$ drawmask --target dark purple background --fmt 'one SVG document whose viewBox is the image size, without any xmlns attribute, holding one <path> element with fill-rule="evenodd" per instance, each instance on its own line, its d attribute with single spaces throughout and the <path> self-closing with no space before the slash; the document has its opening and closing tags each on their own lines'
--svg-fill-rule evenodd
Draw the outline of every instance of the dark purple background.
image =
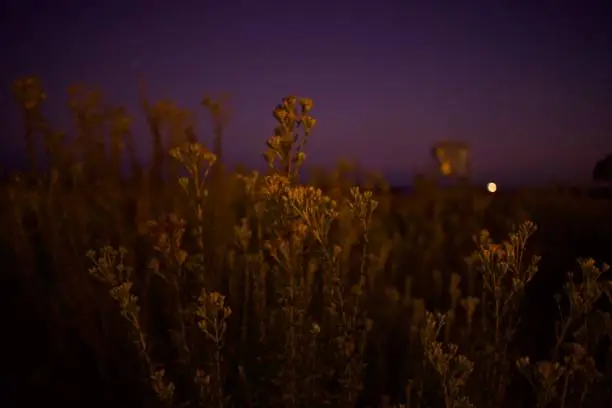
<svg viewBox="0 0 612 408">
<path fill-rule="evenodd" d="M 42 78 L 50 97 L 50 113 L 58 127 L 70 124 L 64 106 L 66 86 L 77 80 L 101 86 L 109 100 L 124 104 L 140 118 L 135 125 L 145 158 L 149 151 L 149 138 L 138 108 L 138 76 L 145 75 L 153 98 L 169 97 L 185 107 L 198 109 L 200 139 L 210 141 L 210 126 L 199 103 L 205 93 L 231 92 L 235 112 L 227 132 L 226 147 L 229 162 L 260 166 L 260 153 L 274 125 L 270 110 L 284 96 L 291 93 L 314 98 L 318 127 L 310 143 L 310 162 L 329 166 L 342 156 L 383 172 L 393 183 L 409 183 L 413 173 L 431 163 L 429 149 L 434 140 L 457 139 L 470 143 L 476 179 L 492 178 L 513 183 L 540 183 L 552 179 L 574 182 L 588 181 L 594 162 L 612 149 L 612 15 L 610 1 L 415 1 L 312 1 L 115 1 L 10 1 L 0 6 L 2 58 L 0 62 L 3 155 L 16 163 L 22 152 L 19 119 L 8 89 L 13 77 L 34 72 Z"/>
</svg>

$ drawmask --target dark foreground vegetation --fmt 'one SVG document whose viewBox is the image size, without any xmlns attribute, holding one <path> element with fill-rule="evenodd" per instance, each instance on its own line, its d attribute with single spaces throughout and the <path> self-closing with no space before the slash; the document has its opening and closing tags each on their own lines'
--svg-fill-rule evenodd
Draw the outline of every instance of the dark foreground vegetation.
<svg viewBox="0 0 612 408">
<path fill-rule="evenodd" d="M 214 123 L 214 154 L 196 141 L 189 112 L 168 102 L 150 103 L 143 95 L 143 107 L 150 126 L 154 153 L 150 169 L 138 166 L 127 113 L 102 101 L 98 94 L 78 86 L 70 91 L 70 105 L 78 132 L 70 139 L 52 129 L 41 113 L 44 96 L 36 79 L 18 80 L 14 89 L 22 108 L 31 172 L 13 176 L 1 190 L 3 319 L 5 396 L 15 398 L 12 406 L 115 407 L 476 407 L 607 407 L 612 399 L 612 352 L 611 283 L 606 280 L 612 224 L 610 201 L 552 191 L 496 196 L 462 185 L 438 189 L 434 178 L 419 178 L 410 196 L 392 195 L 379 177 L 360 175 L 361 187 L 353 186 L 351 169 L 345 166 L 300 185 L 296 180 L 304 155 L 305 143 L 315 125 L 311 100 L 288 97 L 273 112 L 279 124 L 264 153 L 271 169 L 265 174 L 226 171 L 220 158 L 223 127 L 227 119 L 222 105 L 209 99 L 203 101 Z M 36 147 L 43 146 L 50 171 L 37 171 Z M 129 178 L 121 170 L 123 161 L 132 164 Z"/>
</svg>

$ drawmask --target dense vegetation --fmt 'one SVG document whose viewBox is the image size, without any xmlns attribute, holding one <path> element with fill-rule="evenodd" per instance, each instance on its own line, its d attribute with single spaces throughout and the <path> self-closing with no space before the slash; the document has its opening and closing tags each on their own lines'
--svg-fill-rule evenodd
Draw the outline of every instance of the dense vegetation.
<svg viewBox="0 0 612 408">
<path fill-rule="evenodd" d="M 138 165 L 127 112 L 102 101 L 100 94 L 79 86 L 70 89 L 70 104 L 77 131 L 71 139 L 51 128 L 42 113 L 44 94 L 36 78 L 17 80 L 14 91 L 22 108 L 30 172 L 14 176 L 2 189 L 3 288 L 10 303 L 3 308 L 10 376 L 9 384 L 25 407 L 38 399 L 65 406 L 344 407 L 600 407 L 612 401 L 612 320 L 609 307 L 612 285 L 605 278 L 611 203 L 552 191 L 495 196 L 463 184 L 441 189 L 432 177 L 417 178 L 411 196 L 394 196 L 379 177 L 361 174 L 345 164 L 329 174 L 315 174 L 307 185 L 297 182 L 307 141 L 316 125 L 312 100 L 287 97 L 273 112 L 278 124 L 265 152 L 269 172 L 227 171 L 220 158 L 223 127 L 227 120 L 222 104 L 208 98 L 203 103 L 213 119 L 215 138 L 214 154 L 196 141 L 191 114 L 167 101 L 151 104 L 143 95 L 143 106 L 152 137 L 153 155 L 149 169 Z M 36 148 L 43 145 L 49 170 L 42 172 L 37 162 Z M 130 177 L 121 171 L 123 162 L 130 162 Z"/>
</svg>

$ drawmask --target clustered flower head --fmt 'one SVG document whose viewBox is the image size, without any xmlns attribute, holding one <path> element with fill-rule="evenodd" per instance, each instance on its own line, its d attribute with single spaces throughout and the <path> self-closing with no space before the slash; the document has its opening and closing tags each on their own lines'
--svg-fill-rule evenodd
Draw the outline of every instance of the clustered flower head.
<svg viewBox="0 0 612 408">
<path fill-rule="evenodd" d="M 182 218 L 174 214 L 170 214 L 167 216 L 162 218 L 158 221 L 152 220 L 147 222 L 145 226 L 145 231 L 153 241 L 153 245 L 154 249 L 165 255 L 169 255 L 175 250 L 179 249 L 181 245 L 186 226 L 186 221 Z"/>
<path fill-rule="evenodd" d="M 518 292 L 523 290 L 525 286 L 533 277 L 537 273 L 540 257 L 532 256 L 526 263 L 524 257 L 527 240 L 535 233 L 536 227 L 532 222 L 528 221 L 520 225 L 514 232 L 509 235 L 509 239 L 500 243 L 494 242 L 487 230 L 483 230 L 475 239 L 478 249 L 465 261 L 474 266 L 483 274 L 485 288 L 493 292 L 498 290 L 509 282 L 508 289 L 513 292 Z"/>
<path fill-rule="evenodd" d="M 272 115 L 278 123 L 273 135 L 267 141 L 268 148 L 264 153 L 264 157 L 270 169 L 274 169 L 285 174 L 287 177 L 296 178 L 299 169 L 305 160 L 306 156 L 304 149 L 308 137 L 316 124 L 316 120 L 308 114 L 312 108 L 313 104 L 312 100 L 307 98 L 298 98 L 294 96 L 290 96 L 283 99 L 281 104 L 277 105 L 273 110 Z M 299 131 L 300 127 L 303 131 L 303 134 L 300 138 Z"/>
<path fill-rule="evenodd" d="M 127 250 L 122 247 L 118 249 L 108 246 L 100 248 L 99 252 L 92 250 L 87 251 L 86 255 L 94 265 L 89 270 L 90 275 L 102 282 L 110 284 L 112 286 L 116 286 L 128 280 L 132 272 L 131 268 L 124 265 L 124 260 Z"/>
<path fill-rule="evenodd" d="M 360 221 L 366 229 L 373 213 L 376 209 L 378 205 L 378 202 L 372 198 L 372 192 L 370 191 L 361 192 L 359 188 L 355 186 L 350 189 L 350 198 L 346 201 L 349 209 L 351 210 L 355 218 Z"/>
<path fill-rule="evenodd" d="M 318 241 L 327 236 L 331 223 L 337 218 L 339 214 L 336 201 L 323 194 L 320 189 L 310 186 L 295 186 L 286 190 L 286 194 L 282 197 L 285 207 L 286 212 L 291 216 L 302 220 L 307 227 L 314 235 Z"/>
<path fill-rule="evenodd" d="M 231 316 L 232 312 L 231 308 L 225 305 L 225 296 L 217 292 L 209 292 L 205 289 L 203 289 L 198 300 L 198 307 L 195 314 L 202 319 L 198 322 L 199 328 L 216 341 L 219 341 L 219 333 L 212 333 L 209 328 L 219 331 L 224 331 L 226 327 L 225 320 Z"/>
<path fill-rule="evenodd" d="M 263 198 L 270 200 L 274 200 L 277 199 L 286 193 L 290 185 L 290 180 L 286 177 L 276 173 L 264 177 L 260 192 Z"/>
<path fill-rule="evenodd" d="M 191 174 L 199 173 L 200 170 L 211 166 L 215 163 L 217 158 L 216 155 L 197 142 L 186 142 L 169 150 L 169 155 L 183 164 Z"/>
</svg>

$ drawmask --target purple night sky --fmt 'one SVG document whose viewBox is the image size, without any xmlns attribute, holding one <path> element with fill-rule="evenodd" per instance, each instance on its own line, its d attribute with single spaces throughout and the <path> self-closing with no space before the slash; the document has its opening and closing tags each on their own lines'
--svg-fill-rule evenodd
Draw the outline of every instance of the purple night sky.
<svg viewBox="0 0 612 408">
<path fill-rule="evenodd" d="M 438 139 L 457 139 L 470 143 L 476 179 L 493 178 L 514 183 L 544 182 L 551 179 L 576 182 L 589 180 L 594 163 L 612 149 L 612 3 L 604 1 L 437 1 L 433 0 L 373 1 L 237 1 L 233 0 L 199 1 L 24 1 L 8 1 L 0 7 L 0 40 L 4 56 L 0 62 L 0 110 L 4 127 L 2 158 L 22 156 L 19 116 L 9 93 L 11 80 L 20 75 L 32 73 L 40 76 L 49 94 L 49 112 L 54 123 L 66 129 L 69 123 L 64 103 L 68 84 L 79 81 L 100 86 L 109 101 L 121 103 L 138 117 L 135 127 L 145 157 L 149 151 L 149 138 L 138 104 L 138 77 L 146 77 L 151 99 L 167 97 L 199 112 L 198 134 L 202 140 L 211 141 L 210 126 L 200 102 L 205 94 L 231 93 L 235 111 L 227 131 L 225 146 L 228 162 L 259 167 L 264 144 L 274 126 L 271 110 L 287 93 L 314 98 L 318 125 L 307 149 L 311 163 L 330 166 L 343 156 L 382 172 L 394 183 L 409 183 L 414 172 L 431 163 L 430 146 Z"/>
</svg>

